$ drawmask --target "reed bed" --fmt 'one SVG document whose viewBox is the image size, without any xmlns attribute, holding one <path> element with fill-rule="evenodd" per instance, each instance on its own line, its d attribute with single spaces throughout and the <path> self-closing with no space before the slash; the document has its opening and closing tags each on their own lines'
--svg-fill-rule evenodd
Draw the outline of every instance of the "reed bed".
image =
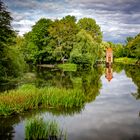
<svg viewBox="0 0 140 140">
<path fill-rule="evenodd" d="M 37 88 L 33 85 L 29 85 L 27 84 L 22 86 L 18 89 L 5 92 L 0 95 L 0 115 L 7 115 L 18 114 L 22 112 L 27 111 L 32 109 L 36 109 L 40 107 L 47 108 L 63 108 L 67 109 L 68 108 L 72 108 L 83 107 L 83 106 L 85 102 L 85 96 L 82 90 L 76 89 L 67 89 L 63 88 L 49 87 Z"/>
<path fill-rule="evenodd" d="M 38 140 L 36 139 L 43 140 L 41 139 L 50 140 L 63 140 L 61 139 L 65 140 L 67 139 L 66 137 L 66 133 L 62 132 L 64 131 L 60 129 L 58 124 L 57 122 L 53 120 L 54 121 L 44 121 L 42 118 L 36 117 L 33 119 L 27 120 L 26 124 L 25 125 L 25 138 L 28 140 Z"/>
</svg>

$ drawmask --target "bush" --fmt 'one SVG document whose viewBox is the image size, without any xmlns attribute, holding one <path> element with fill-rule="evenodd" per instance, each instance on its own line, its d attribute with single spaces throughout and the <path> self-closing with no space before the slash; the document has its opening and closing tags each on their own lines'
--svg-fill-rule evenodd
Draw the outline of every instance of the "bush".
<svg viewBox="0 0 140 140">
<path fill-rule="evenodd" d="M 77 37 L 76 40 L 77 38 L 75 45 L 74 44 L 73 49 L 70 55 L 70 61 L 73 63 L 83 65 L 87 65 L 92 66 L 95 62 L 97 57 L 98 47 L 98 43 L 93 40 L 92 36 L 85 31 L 86 30 L 82 30 L 75 36 Z"/>
<path fill-rule="evenodd" d="M 72 55 L 71 58 L 71 62 L 77 64 L 85 65 L 86 64 L 90 66 L 92 65 L 92 61 L 91 56 L 90 58 L 87 54 L 83 55 L 79 54 L 81 55 Z"/>
</svg>

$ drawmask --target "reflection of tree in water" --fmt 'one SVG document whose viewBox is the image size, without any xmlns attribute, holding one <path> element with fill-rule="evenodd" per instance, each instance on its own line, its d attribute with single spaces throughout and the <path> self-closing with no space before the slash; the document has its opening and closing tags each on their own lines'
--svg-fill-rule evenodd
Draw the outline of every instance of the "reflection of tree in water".
<svg viewBox="0 0 140 140">
<path fill-rule="evenodd" d="M 125 71 L 127 76 L 131 78 L 132 78 L 133 82 L 137 85 L 138 88 L 137 93 L 132 93 L 133 95 L 136 99 L 140 99 L 140 68 L 136 66 L 125 66 Z"/>
<path fill-rule="evenodd" d="M 59 88 L 77 88 L 80 90 L 82 89 L 86 96 L 88 102 L 94 100 L 99 93 L 99 90 L 101 86 L 101 83 L 100 78 L 102 74 L 102 69 L 100 68 L 86 69 L 79 69 L 75 72 L 68 72 L 57 70 L 52 70 L 44 69 L 42 68 L 41 70 L 37 72 L 37 76 L 36 85 L 39 86 L 55 86 Z"/>
<path fill-rule="evenodd" d="M 86 101 L 89 102 L 93 100 L 95 100 L 96 96 L 99 94 L 99 90 L 101 87 L 101 82 L 100 78 L 102 74 L 102 69 L 100 68 L 92 68 L 94 69 L 86 70 L 79 70 L 76 72 L 72 74 L 71 79 L 73 83 L 73 87 L 76 88 L 82 89 L 84 93 L 86 96 Z"/>
<path fill-rule="evenodd" d="M 56 116 L 62 115 L 65 116 L 74 115 L 76 113 L 80 113 L 81 109 L 81 108 L 66 109 L 68 110 L 61 109 L 50 108 L 48 108 L 50 109 L 45 109 L 35 110 L 28 112 L 24 113 L 20 115 L 5 117 L 1 117 L 0 120 L 0 140 L 12 140 L 14 136 L 15 132 L 14 130 L 14 126 L 24 120 L 27 119 L 33 118 L 34 116 L 38 116 L 40 113 L 47 112 L 51 113 Z"/>
<path fill-rule="evenodd" d="M 15 131 L 14 130 L 14 125 L 19 123 L 20 121 L 26 117 L 30 117 L 32 114 L 33 113 L 28 113 L 26 116 L 26 114 L 19 116 L 18 115 L 9 117 L 1 117 L 0 120 L 0 140 L 12 140 L 14 136 Z"/>
<path fill-rule="evenodd" d="M 137 85 L 138 88 L 137 93 L 132 93 L 132 94 L 136 99 L 140 99 L 140 67 L 136 66 L 132 66 L 120 64 L 115 64 L 117 65 L 113 64 L 113 71 L 117 72 L 118 73 L 122 71 L 124 69 L 127 76 L 131 78 L 132 78 L 133 82 Z"/>
<path fill-rule="evenodd" d="M 124 65 L 122 64 L 115 64 L 114 62 L 113 67 L 113 71 L 117 73 L 119 73 L 124 69 Z"/>
<path fill-rule="evenodd" d="M 14 130 L 13 126 L 9 126 L 5 127 L 5 125 L 0 123 L 0 139 L 3 140 L 12 140 L 12 139 L 14 136 Z"/>
<path fill-rule="evenodd" d="M 45 68 L 41 68 L 38 72 L 37 70 L 37 76 L 36 83 L 35 83 L 38 87 L 43 86 L 54 86 L 60 88 L 64 87 L 68 88 L 72 88 L 72 84 L 70 78 L 70 76 L 71 72 L 66 72 L 58 70 L 49 69 Z"/>
<path fill-rule="evenodd" d="M 90 70 L 79 70 L 76 72 L 72 72 L 56 71 L 44 69 L 39 71 L 38 70 L 37 77 L 34 81 L 36 85 L 36 86 L 40 87 L 45 86 L 56 86 L 60 88 L 79 88 L 80 91 L 82 89 L 86 96 L 86 101 L 89 102 L 95 99 L 98 94 L 99 94 L 99 90 L 101 86 L 100 76 L 102 75 L 102 69 L 98 68 Z M 34 115 L 38 113 L 38 111 L 32 111 L 32 112 L 20 115 L 21 116 L 16 116 L 4 118 L 1 118 L 0 125 L 0 139 L 3 140 L 10 139 L 8 140 L 13 139 L 14 135 L 14 125 L 19 123 L 20 121 L 25 119 L 26 118 L 32 117 L 32 115 Z M 82 108 L 72 108 L 74 109 L 70 109 L 64 110 L 65 109 L 60 110 L 52 109 L 45 109 L 41 111 L 45 112 L 47 111 L 57 116 L 60 115 L 72 115 L 80 112 Z"/>
</svg>

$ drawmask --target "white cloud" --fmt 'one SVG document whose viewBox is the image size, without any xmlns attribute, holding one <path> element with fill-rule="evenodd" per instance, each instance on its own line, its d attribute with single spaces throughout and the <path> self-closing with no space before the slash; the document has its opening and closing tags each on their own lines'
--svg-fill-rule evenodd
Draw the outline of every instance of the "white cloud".
<svg viewBox="0 0 140 140">
<path fill-rule="evenodd" d="M 41 2 L 36 0 L 23 0 L 25 1 L 17 0 L 5 0 L 6 3 L 9 7 L 11 12 L 14 19 L 13 25 L 15 29 L 21 31 L 18 33 L 23 34 L 31 29 L 31 26 L 35 24 L 36 21 L 43 17 L 48 18 L 55 19 L 59 19 L 67 15 L 72 15 L 76 16 L 77 19 L 84 17 L 89 17 L 94 18 L 101 27 L 102 32 L 103 31 L 105 41 L 106 40 L 111 40 L 109 41 L 118 40 L 124 40 L 127 35 L 129 36 L 134 35 L 140 32 L 140 10 L 138 6 L 139 3 L 140 5 L 140 0 L 116 0 L 118 1 L 110 0 L 106 0 L 108 1 L 102 0 L 58 0 L 60 1 L 52 0 L 45 0 Z"/>
</svg>

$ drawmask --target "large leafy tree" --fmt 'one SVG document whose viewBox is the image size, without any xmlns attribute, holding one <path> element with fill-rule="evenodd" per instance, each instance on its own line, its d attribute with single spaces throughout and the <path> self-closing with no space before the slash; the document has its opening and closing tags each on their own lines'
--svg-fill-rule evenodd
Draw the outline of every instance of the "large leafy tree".
<svg viewBox="0 0 140 140">
<path fill-rule="evenodd" d="M 51 25 L 53 22 L 49 19 L 41 18 L 40 20 L 36 22 L 36 24 L 32 27 L 32 31 L 27 33 L 23 36 L 25 36 L 25 47 L 23 48 L 25 57 L 25 60 L 28 62 L 32 62 L 36 64 L 36 63 L 40 63 L 44 62 L 46 58 L 50 56 L 49 51 L 50 51 L 48 47 L 48 45 L 50 41 L 48 29 Z"/>
<path fill-rule="evenodd" d="M 0 51 L 2 52 L 7 45 L 7 44 L 11 44 L 12 40 L 12 39 L 15 35 L 15 33 L 12 28 L 11 25 L 12 18 L 10 14 L 11 13 L 7 11 L 6 7 L 2 1 L 0 1 Z"/>
<path fill-rule="evenodd" d="M 32 34 L 31 39 L 34 43 L 34 44 L 38 46 L 39 49 L 43 49 L 41 48 L 47 45 L 49 40 L 48 35 L 49 34 L 48 31 L 49 26 L 53 23 L 52 22 L 50 19 L 41 18 L 40 20 L 36 22 L 36 23 L 32 28 L 32 32 L 31 32 Z"/>
<path fill-rule="evenodd" d="M 50 28 L 49 30 L 51 38 L 51 42 L 52 40 L 55 44 L 55 46 L 54 53 L 57 61 L 59 61 L 63 59 L 63 58 L 67 58 L 67 60 L 70 56 L 70 53 L 72 49 L 76 38 L 76 34 L 78 33 L 78 29 L 76 24 L 75 21 L 76 23 L 76 18 L 73 16 L 69 16 L 69 15 L 60 20 L 56 20 Z"/>
<path fill-rule="evenodd" d="M 2 77 L 7 77 L 8 73 L 9 75 L 10 59 L 7 53 L 8 51 L 8 46 L 12 44 L 13 42 L 13 38 L 15 37 L 15 33 L 11 26 L 12 16 L 11 18 L 10 12 L 7 11 L 6 7 L 2 1 L 0 1 L 0 79 L 4 78 Z"/>
<path fill-rule="evenodd" d="M 140 59 L 140 34 L 137 35 L 128 42 L 125 47 L 126 53 L 127 51 L 127 56 L 129 57 L 133 57 L 138 59 L 139 61 Z"/>
<path fill-rule="evenodd" d="M 83 18 L 78 21 L 78 25 L 80 29 L 83 29 L 87 31 L 87 33 L 89 33 L 96 42 L 101 43 L 102 39 L 102 33 L 100 29 L 100 27 L 97 23 L 96 25 L 96 21 L 94 19 L 90 18 Z"/>
<path fill-rule="evenodd" d="M 71 61 L 74 63 L 86 65 L 92 66 L 95 62 L 97 59 L 98 49 L 99 45 L 98 47 L 99 44 L 94 41 L 91 35 L 86 32 L 85 30 L 81 30 L 76 36 L 76 40 L 75 44 L 71 53 Z"/>
</svg>

